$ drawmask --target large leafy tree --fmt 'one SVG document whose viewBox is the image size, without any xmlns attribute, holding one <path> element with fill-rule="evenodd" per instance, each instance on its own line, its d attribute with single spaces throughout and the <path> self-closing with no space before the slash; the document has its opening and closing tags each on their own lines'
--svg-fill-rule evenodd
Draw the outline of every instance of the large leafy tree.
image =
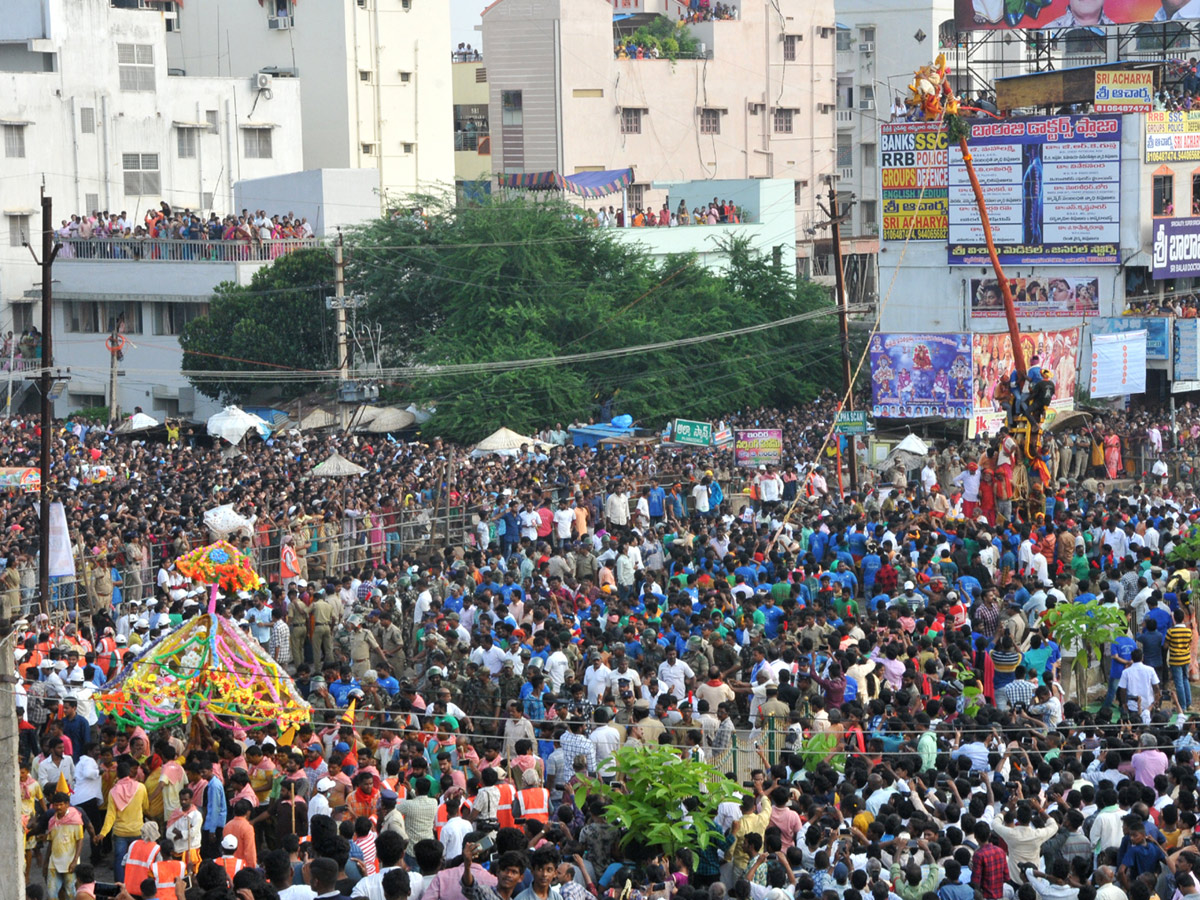
<svg viewBox="0 0 1200 900">
<path fill-rule="evenodd" d="M 351 236 L 348 269 L 354 289 L 368 297 L 367 316 L 383 325 L 391 365 L 476 365 L 498 361 L 538 359 L 681 340 L 767 323 L 830 305 L 825 291 L 792 275 L 735 240 L 727 248 L 730 266 L 724 275 L 714 274 L 688 255 L 657 261 L 603 229 L 590 227 L 564 202 L 518 197 L 455 210 L 431 204 L 423 217 L 397 217 L 372 223 Z M 803 402 L 837 380 L 838 344 L 832 317 L 825 316 L 752 334 L 640 354 L 495 373 L 479 370 L 466 375 L 418 377 L 402 386 L 406 397 L 436 406 L 438 412 L 425 429 L 463 441 L 475 441 L 502 423 L 524 432 L 558 421 L 612 411 L 655 426 L 671 416 L 711 418 L 742 406 Z"/>
<path fill-rule="evenodd" d="M 335 366 L 331 315 L 325 311 L 325 297 L 332 293 L 334 270 L 331 253 L 323 248 L 289 253 L 255 273 L 246 287 L 226 282 L 218 286 L 210 302 L 209 314 L 188 323 L 180 337 L 184 369 L 236 373 L 252 372 L 267 373 L 276 368 L 321 370 Z M 227 402 L 241 401 L 262 386 L 260 382 L 216 377 L 189 379 L 206 396 Z M 316 381 L 288 381 L 282 382 L 284 396 L 293 396 L 322 385 Z"/>
</svg>

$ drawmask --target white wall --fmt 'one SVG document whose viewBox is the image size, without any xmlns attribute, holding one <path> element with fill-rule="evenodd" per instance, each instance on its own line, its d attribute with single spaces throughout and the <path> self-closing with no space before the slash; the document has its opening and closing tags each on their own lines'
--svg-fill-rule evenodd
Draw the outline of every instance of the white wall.
<svg viewBox="0 0 1200 900">
<path fill-rule="evenodd" d="M 376 169 L 321 169 L 240 181 L 235 186 L 235 208 L 264 209 L 271 211 L 287 211 L 306 218 L 318 236 L 333 235 L 338 229 L 363 223 L 379 216 L 379 175 Z"/>
<path fill-rule="evenodd" d="M 248 78 L 266 67 L 296 71 L 305 123 L 302 168 L 377 168 L 385 193 L 427 192 L 452 188 L 454 179 L 449 7 L 445 0 L 411 0 L 407 10 L 401 0 L 348 0 L 294 3 L 287 29 L 269 28 L 278 0 L 265 0 L 264 6 L 243 0 L 209 0 L 185 4 L 180 13 L 180 30 L 167 36 L 171 65 L 186 68 L 189 74 L 233 74 Z M 374 145 L 374 153 L 363 153 L 363 145 Z M 293 80 L 276 77 L 276 84 Z"/>
</svg>

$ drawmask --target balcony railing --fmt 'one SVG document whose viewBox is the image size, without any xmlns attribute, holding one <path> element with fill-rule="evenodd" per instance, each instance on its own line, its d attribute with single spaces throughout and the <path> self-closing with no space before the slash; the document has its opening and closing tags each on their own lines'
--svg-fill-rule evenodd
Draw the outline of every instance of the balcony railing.
<svg viewBox="0 0 1200 900">
<path fill-rule="evenodd" d="M 835 113 L 836 123 L 839 126 L 847 126 L 853 124 L 853 110 L 849 109 L 844 109 L 838 108 Z"/>
<path fill-rule="evenodd" d="M 63 245 L 56 261 L 94 261 L 98 260 L 140 262 L 223 262 L 268 261 L 298 250 L 320 246 L 320 239 L 302 239 L 249 241 L 239 240 L 196 240 L 120 238 L 64 238 L 59 242 Z"/>
<path fill-rule="evenodd" d="M 460 131 L 455 133 L 455 151 L 478 151 L 480 143 L 488 141 L 489 135 L 486 131 L 482 132 L 476 131 L 472 132 Z"/>
</svg>

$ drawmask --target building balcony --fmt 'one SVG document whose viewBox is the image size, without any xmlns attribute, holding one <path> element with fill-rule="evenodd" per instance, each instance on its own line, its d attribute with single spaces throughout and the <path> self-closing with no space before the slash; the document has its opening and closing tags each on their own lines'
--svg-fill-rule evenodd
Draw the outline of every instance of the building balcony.
<svg viewBox="0 0 1200 900">
<path fill-rule="evenodd" d="M 474 132 L 456 131 L 454 137 L 455 143 L 454 150 L 459 151 L 466 151 L 479 152 L 485 155 L 490 154 L 490 135 L 486 132 L 472 131 Z"/>
<path fill-rule="evenodd" d="M 145 262 L 232 263 L 261 261 L 268 262 L 295 250 L 319 246 L 322 242 L 316 239 L 300 240 L 271 240 L 249 241 L 156 239 L 66 238 L 60 240 L 62 248 L 56 261 L 65 263 L 98 261 L 132 263 Z"/>
<path fill-rule="evenodd" d="M 854 111 L 850 109 L 844 109 L 838 108 L 835 113 L 836 124 L 838 128 L 849 128 L 853 126 L 853 115 Z"/>
<path fill-rule="evenodd" d="M 839 168 L 839 179 L 844 182 L 852 181 L 854 178 L 854 170 L 852 166 L 843 166 Z"/>
</svg>

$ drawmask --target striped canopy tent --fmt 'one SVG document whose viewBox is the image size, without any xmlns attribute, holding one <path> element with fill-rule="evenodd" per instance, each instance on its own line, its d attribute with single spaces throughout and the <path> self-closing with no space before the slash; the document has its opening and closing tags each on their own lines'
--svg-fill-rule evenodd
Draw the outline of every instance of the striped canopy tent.
<svg viewBox="0 0 1200 900">
<path fill-rule="evenodd" d="M 497 175 L 500 188 L 542 191 L 547 190 L 562 190 L 586 198 L 598 198 L 621 192 L 629 187 L 634 181 L 633 168 L 583 172 L 568 176 L 552 171 L 506 174 Z"/>
</svg>

